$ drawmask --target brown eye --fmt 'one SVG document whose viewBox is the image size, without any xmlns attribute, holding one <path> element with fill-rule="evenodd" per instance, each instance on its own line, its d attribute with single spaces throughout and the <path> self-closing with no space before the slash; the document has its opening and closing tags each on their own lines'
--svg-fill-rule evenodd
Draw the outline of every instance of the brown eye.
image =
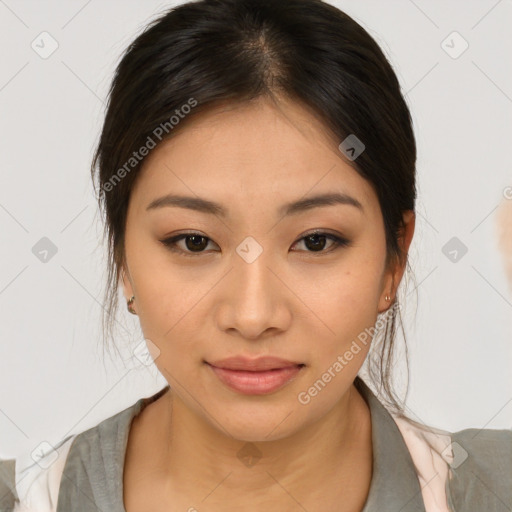
<svg viewBox="0 0 512 512">
<path fill-rule="evenodd" d="M 209 254 L 211 251 L 204 251 L 210 242 L 216 245 L 212 240 L 199 233 L 184 233 L 173 237 L 159 241 L 163 244 L 171 251 L 180 253 L 185 256 L 197 256 L 203 254 Z M 307 234 L 297 241 L 292 247 L 295 247 L 298 243 L 303 242 L 306 248 L 305 252 L 322 254 L 329 253 L 339 248 L 349 246 L 351 242 L 344 238 L 329 233 L 318 231 Z M 178 243 L 184 240 L 184 246 Z M 291 249 L 295 251 L 298 249 Z M 327 250 L 323 250 L 327 247 Z"/>
<path fill-rule="evenodd" d="M 306 252 L 327 253 L 342 247 L 350 246 L 350 241 L 333 234 L 317 231 L 306 235 L 296 242 L 293 247 L 298 243 L 303 242 L 307 250 Z M 331 241 L 331 244 L 329 245 L 327 250 L 324 250 L 326 246 L 327 241 Z"/>
<path fill-rule="evenodd" d="M 326 245 L 327 237 L 324 235 L 314 234 L 308 236 L 304 238 L 306 247 L 311 250 L 316 252 L 317 251 L 322 251 Z"/>
<path fill-rule="evenodd" d="M 208 245 L 207 238 L 202 236 L 196 235 L 187 235 L 185 238 L 186 244 L 185 242 L 186 247 L 192 251 L 201 251 Z"/>
<path fill-rule="evenodd" d="M 198 233 L 185 233 L 166 239 L 159 241 L 172 251 L 181 253 L 184 255 L 189 256 L 198 255 L 204 252 L 204 250 L 210 242 L 214 243 L 208 238 Z M 184 246 L 177 244 L 183 240 L 185 241 Z"/>
</svg>

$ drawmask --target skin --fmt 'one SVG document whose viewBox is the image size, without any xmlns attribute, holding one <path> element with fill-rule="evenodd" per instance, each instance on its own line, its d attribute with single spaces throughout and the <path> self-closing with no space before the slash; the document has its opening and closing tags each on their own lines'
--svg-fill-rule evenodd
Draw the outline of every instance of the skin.
<svg viewBox="0 0 512 512">
<path fill-rule="evenodd" d="M 151 340 L 156 366 L 171 386 L 171 391 L 146 408 L 132 423 L 125 461 L 124 496 L 126 511 L 150 510 L 271 511 L 361 510 L 368 494 L 372 471 L 371 420 L 368 405 L 352 384 L 369 350 L 369 343 L 305 406 L 298 401 L 298 394 L 308 389 L 348 349 L 359 333 L 375 325 L 378 313 L 390 308 L 385 294 L 393 298 L 406 266 L 396 263 L 386 266 L 385 230 L 378 199 L 370 184 L 356 173 L 338 149 L 338 143 L 308 109 L 282 99 L 279 107 L 264 99 L 240 107 L 215 110 L 191 120 L 184 129 L 154 149 L 146 159 L 131 196 L 127 215 L 123 283 L 126 300 L 135 295 L 134 305 L 145 338 Z M 227 388 L 204 362 L 239 354 L 248 356 L 273 355 L 306 364 L 297 377 L 272 394 L 250 397 Z M 323 206 L 283 218 L 276 213 L 284 203 L 332 191 L 348 193 L 362 204 L 364 212 L 350 205 Z M 177 207 L 145 210 L 150 202 L 170 192 L 216 201 L 228 210 L 227 218 Z M 159 240 L 191 230 L 207 238 L 204 251 L 188 257 L 164 246 Z M 328 238 L 319 253 L 301 237 L 317 227 L 351 242 L 336 249 Z M 248 235 L 254 238 L 264 250 L 254 262 L 248 264 L 235 250 Z M 236 455 L 245 445 L 258 448 L 262 457 L 249 468 Z M 407 253 L 414 231 L 414 213 L 405 211 L 406 228 L 400 241 Z M 194 245 L 183 239 L 176 246 L 190 253 Z"/>
<path fill-rule="evenodd" d="M 498 249 L 501 254 L 502 261 L 510 292 L 512 293 L 512 187 L 507 187 L 504 192 L 504 197 L 500 203 L 496 212 L 495 221 L 495 225 L 497 236 Z"/>
</svg>

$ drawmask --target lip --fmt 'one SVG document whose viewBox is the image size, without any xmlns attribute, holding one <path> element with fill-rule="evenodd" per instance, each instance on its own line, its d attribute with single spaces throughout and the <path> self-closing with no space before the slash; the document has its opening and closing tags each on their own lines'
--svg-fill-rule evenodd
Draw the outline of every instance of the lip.
<svg viewBox="0 0 512 512">
<path fill-rule="evenodd" d="M 250 359 L 243 357 L 233 357 L 211 363 L 206 362 L 216 376 L 226 385 L 233 390 L 248 395 L 258 395 L 267 394 L 276 391 L 297 377 L 304 364 L 290 361 L 274 357 L 267 356 L 255 359 Z"/>
<path fill-rule="evenodd" d="M 220 360 L 212 361 L 207 363 L 215 367 L 230 370 L 238 370 L 259 372 L 269 370 L 281 369 L 300 365 L 303 363 L 287 360 L 272 356 L 264 356 L 252 359 L 242 356 L 234 356 Z"/>
</svg>

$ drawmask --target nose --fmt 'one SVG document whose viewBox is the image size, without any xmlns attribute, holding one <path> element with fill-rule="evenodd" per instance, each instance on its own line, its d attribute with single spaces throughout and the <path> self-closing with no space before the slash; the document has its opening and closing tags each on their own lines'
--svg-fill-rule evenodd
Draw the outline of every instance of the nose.
<svg viewBox="0 0 512 512">
<path fill-rule="evenodd" d="M 280 278 L 278 266 L 270 251 L 264 250 L 254 259 L 246 258 L 243 252 L 233 254 L 233 266 L 222 286 L 217 309 L 217 324 L 219 329 L 232 334 L 236 333 L 241 337 L 250 340 L 260 340 L 287 330 L 290 324 L 292 316 L 291 309 L 291 293 Z"/>
</svg>

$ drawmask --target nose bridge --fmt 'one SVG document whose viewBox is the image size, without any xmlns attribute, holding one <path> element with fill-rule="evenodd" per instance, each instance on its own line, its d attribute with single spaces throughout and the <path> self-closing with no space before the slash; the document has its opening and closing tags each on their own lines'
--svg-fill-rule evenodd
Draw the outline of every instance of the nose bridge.
<svg viewBox="0 0 512 512">
<path fill-rule="evenodd" d="M 247 236 L 239 245 L 236 249 L 236 254 L 234 259 L 235 273 L 235 278 L 238 282 L 238 290 L 241 294 L 239 298 L 245 301 L 258 300 L 263 300 L 265 304 L 269 304 L 273 295 L 271 292 L 276 278 L 272 271 L 272 267 L 275 266 L 275 259 L 269 248 L 265 247 L 252 236 Z"/>
<path fill-rule="evenodd" d="M 283 291 L 278 289 L 284 287 L 276 276 L 277 272 L 275 255 L 252 237 L 247 237 L 236 248 L 233 258 L 233 268 L 230 274 L 230 281 L 224 297 L 221 316 L 219 322 L 223 329 L 235 328 L 241 335 L 249 339 L 254 339 L 258 337 L 265 331 L 274 328 L 280 330 L 284 329 L 289 316 L 283 308 Z"/>
</svg>

